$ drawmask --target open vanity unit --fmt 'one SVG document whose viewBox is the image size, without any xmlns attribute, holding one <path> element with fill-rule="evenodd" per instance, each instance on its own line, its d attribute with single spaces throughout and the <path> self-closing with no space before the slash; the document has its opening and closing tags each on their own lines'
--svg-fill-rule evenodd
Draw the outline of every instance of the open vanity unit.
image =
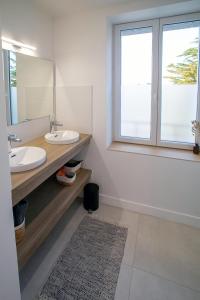
<svg viewBox="0 0 200 300">
<path fill-rule="evenodd" d="M 55 172 L 71 159 L 74 157 L 89 143 L 91 136 L 84 134 L 80 134 L 80 140 L 74 144 L 66 145 L 54 145 L 46 143 L 43 137 L 38 138 L 26 144 L 26 146 L 37 146 L 46 150 L 47 156 L 47 161 L 42 165 L 34 170 L 12 174 L 12 196 L 13 206 L 26 197 L 29 203 L 29 205 L 26 217 L 26 230 L 24 239 L 17 245 L 19 268 L 22 268 L 46 238 L 50 232 L 68 208 L 80 193 L 85 185 L 89 181 L 91 174 L 91 170 L 85 169 L 81 169 L 74 184 L 71 186 L 64 186 L 58 183 L 55 178 Z"/>
</svg>

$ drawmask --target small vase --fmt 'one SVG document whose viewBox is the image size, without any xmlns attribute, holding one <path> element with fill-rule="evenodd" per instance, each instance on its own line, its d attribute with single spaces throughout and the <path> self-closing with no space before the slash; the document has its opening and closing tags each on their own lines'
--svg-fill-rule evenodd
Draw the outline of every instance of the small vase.
<svg viewBox="0 0 200 300">
<path fill-rule="evenodd" d="M 193 148 L 193 153 L 195 154 L 199 154 L 200 151 L 199 146 L 196 142 L 195 145 Z"/>
</svg>

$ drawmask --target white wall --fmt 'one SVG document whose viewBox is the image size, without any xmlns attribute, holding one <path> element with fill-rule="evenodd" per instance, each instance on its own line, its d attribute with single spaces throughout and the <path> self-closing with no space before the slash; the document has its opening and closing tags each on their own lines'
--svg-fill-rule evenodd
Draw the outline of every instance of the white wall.
<svg viewBox="0 0 200 300">
<path fill-rule="evenodd" d="M 12 142 L 12 147 L 18 146 L 25 143 L 30 141 L 38 137 L 43 136 L 50 130 L 50 120 L 48 116 L 46 117 L 38 118 L 27 122 L 23 122 L 18 124 L 14 126 L 8 126 L 8 128 L 7 129 L 9 134 L 16 134 L 18 138 L 20 138 L 22 141 L 20 143 L 16 143 Z"/>
<path fill-rule="evenodd" d="M 20 296 L 17 261 L 16 248 L 14 233 L 14 228 L 12 210 L 12 205 L 10 188 L 11 186 L 9 170 L 8 162 L 7 135 L 5 114 L 5 103 L 2 98 L 3 98 L 3 92 L 2 71 L 0 74 L 0 147 L 1 151 L 0 160 L 0 222 L 0 271 L 0 299 L 5 300 L 19 300 Z M 0 70 L 2 70 L 2 63 L 0 59 Z M 2 54 L 0 45 L 0 47 L 0 57 Z"/>
<path fill-rule="evenodd" d="M 37 49 L 34 53 L 35 56 L 52 59 L 53 55 L 52 46 L 52 19 L 48 16 L 42 12 L 35 6 L 34 1 L 20 0 L 15 1 L 11 0 L 0 0 L 0 14 L 2 21 L 2 35 L 9 38 L 22 42 L 25 44 L 31 45 L 37 48 Z"/>
<path fill-rule="evenodd" d="M 57 103 L 56 108 L 57 116 L 59 116 L 59 119 L 62 119 L 62 123 L 64 127 L 69 129 L 76 130 L 83 133 L 89 134 L 92 132 L 93 120 L 92 112 L 93 98 L 93 91 L 92 86 L 66 86 L 62 87 L 56 87 L 56 95 Z"/>
<path fill-rule="evenodd" d="M 0 235 L 1 239 L 0 244 L 0 268 L 1 272 L 0 277 L 0 299 L 5 300 L 20 300 L 19 280 L 18 275 L 17 259 L 13 220 L 11 194 L 11 185 L 9 172 L 7 138 L 7 132 L 5 116 L 6 116 L 3 91 L 2 74 L 2 64 L 0 59 L 0 143 L 0 147 L 1 151 L 0 160 Z M 51 18 L 40 12 L 30 1 L 24 0 L 15 1 L 11 0 L 1 1 L 0 2 L 0 14 L 2 35 L 22 42 L 37 47 L 37 51 L 33 54 L 36 56 L 51 59 L 53 58 L 52 44 L 52 22 Z M 31 130 L 24 132 L 27 124 L 22 124 L 20 128 L 26 139 L 31 139 L 32 135 L 47 129 L 48 125 L 46 120 L 43 122 L 37 122 L 38 128 L 34 127 L 34 132 Z M 45 128 L 40 128 L 42 123 Z M 2 54 L 0 49 L 0 51 L 0 57 Z"/>
<path fill-rule="evenodd" d="M 101 199 L 112 204 L 125 206 L 136 210 L 195 225 L 200 226 L 200 209 L 199 192 L 200 164 L 194 162 L 126 153 L 110 151 L 107 148 L 110 137 L 109 131 L 111 122 L 110 109 L 111 105 L 110 72 L 109 64 L 111 59 L 109 47 L 112 43 L 108 36 L 111 32 L 110 22 L 119 20 L 118 13 L 123 12 L 119 19 L 123 21 L 127 13 L 130 20 L 131 10 L 135 11 L 131 16 L 137 18 L 144 16 L 144 12 L 137 10 L 152 7 L 145 14 L 150 17 L 174 13 L 177 7 L 181 13 L 186 9 L 192 10 L 192 2 L 178 6 L 159 8 L 152 9 L 158 5 L 172 3 L 172 1 L 141 1 L 128 6 L 118 6 L 111 8 L 71 15 L 66 18 L 56 19 L 54 30 L 55 57 L 57 66 L 57 86 L 93 86 L 93 120 L 93 140 L 87 153 L 86 160 L 87 166 L 93 169 L 93 180 L 100 184 Z M 67 126 L 67 121 L 64 116 L 64 111 L 68 111 L 68 102 L 61 101 L 58 96 L 57 101 L 58 111 L 57 118 Z M 84 106 L 80 107 L 84 116 Z"/>
<path fill-rule="evenodd" d="M 17 53 L 16 58 L 17 82 L 17 93 L 18 115 L 18 121 L 23 121 L 26 119 L 34 119 L 40 117 L 48 116 L 53 116 L 53 75 L 54 69 L 52 61 L 37 58 Z"/>
<path fill-rule="evenodd" d="M 0 0 L 0 14 L 2 21 L 2 36 L 16 40 L 35 47 L 37 48 L 36 51 L 32 52 L 31 55 L 52 60 L 53 60 L 53 25 L 52 18 L 46 14 L 39 10 L 37 6 L 35 6 L 34 1 L 20 0 L 16 1 L 10 0 Z M 47 121 L 44 117 L 44 121 L 34 122 L 34 131 L 26 129 L 31 127 L 32 123 L 28 124 L 21 124 L 17 126 L 13 126 L 9 128 L 9 132 L 15 132 L 24 139 L 23 142 L 36 137 L 36 133 L 41 134 L 48 131 L 49 125 L 47 127 Z"/>
</svg>

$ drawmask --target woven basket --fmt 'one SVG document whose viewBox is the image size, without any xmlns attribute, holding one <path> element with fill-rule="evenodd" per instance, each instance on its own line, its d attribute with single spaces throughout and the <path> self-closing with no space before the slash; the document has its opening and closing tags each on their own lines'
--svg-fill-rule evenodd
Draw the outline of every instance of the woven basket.
<svg viewBox="0 0 200 300">
<path fill-rule="evenodd" d="M 18 226 L 15 227 L 15 234 L 16 242 L 17 246 L 23 239 L 25 234 L 25 218 L 23 222 L 23 223 Z"/>
</svg>

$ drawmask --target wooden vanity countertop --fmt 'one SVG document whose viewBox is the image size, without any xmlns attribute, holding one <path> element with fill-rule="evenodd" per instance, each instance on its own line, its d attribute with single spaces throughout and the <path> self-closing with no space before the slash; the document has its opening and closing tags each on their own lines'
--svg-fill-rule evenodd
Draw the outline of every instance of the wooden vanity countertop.
<svg viewBox="0 0 200 300">
<path fill-rule="evenodd" d="M 24 146 L 35 146 L 40 147 L 46 150 L 47 155 L 47 159 L 45 163 L 38 167 L 32 170 L 18 173 L 11 173 L 12 191 L 12 198 L 13 206 L 19 202 L 36 188 L 54 173 L 68 161 L 78 154 L 86 144 L 88 144 L 91 138 L 91 135 L 85 134 L 80 134 L 80 140 L 75 143 L 67 145 L 55 144 L 49 144 L 45 141 L 44 137 L 40 137 L 33 140 L 23 145 Z"/>
</svg>

